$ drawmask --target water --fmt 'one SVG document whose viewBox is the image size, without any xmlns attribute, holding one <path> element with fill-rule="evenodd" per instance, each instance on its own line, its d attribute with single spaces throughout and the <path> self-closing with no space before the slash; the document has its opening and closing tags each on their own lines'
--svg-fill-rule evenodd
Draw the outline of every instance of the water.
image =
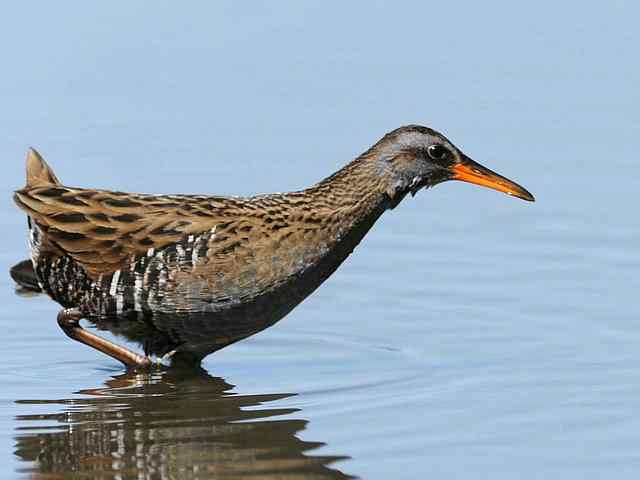
<svg viewBox="0 0 640 480">
<path fill-rule="evenodd" d="M 245 194 L 298 189 L 327 176 L 399 124 L 422 123 L 439 129 L 476 160 L 526 186 L 539 200 L 534 205 L 469 185 L 449 183 L 419 194 L 385 215 L 343 267 L 311 297 L 275 327 L 207 358 L 201 372 L 162 372 L 128 376 L 117 363 L 65 338 L 54 322 L 58 307 L 47 298 L 18 296 L 7 274 L 0 279 L 0 319 L 5 339 L 1 356 L 0 442 L 2 478 L 218 478 L 247 476 L 305 478 L 636 478 L 640 469 L 637 367 L 640 363 L 638 212 L 640 128 L 637 4 L 612 1 L 596 9 L 579 2 L 517 4 L 489 1 L 476 4 L 449 2 L 352 3 L 290 2 L 261 6 L 230 2 L 184 7 L 173 4 L 11 5 L 2 12 L 3 74 L 0 78 L 0 148 L 4 169 L 0 214 L 4 235 L 0 271 L 27 256 L 25 221 L 9 200 L 12 190 L 24 184 L 23 161 L 27 145 L 36 146 L 67 184 L 148 192 Z"/>
</svg>

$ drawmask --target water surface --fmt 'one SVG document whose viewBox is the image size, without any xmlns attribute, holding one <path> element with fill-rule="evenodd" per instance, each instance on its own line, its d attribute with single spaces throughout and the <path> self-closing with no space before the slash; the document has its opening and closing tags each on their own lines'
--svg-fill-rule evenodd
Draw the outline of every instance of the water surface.
<svg viewBox="0 0 640 480">
<path fill-rule="evenodd" d="M 590 9 L 581 2 L 514 4 L 490 1 L 476 4 L 415 2 L 383 3 L 284 2 L 262 7 L 226 2 L 182 8 L 178 4 L 76 5 L 12 6 L 2 13 L 3 75 L 0 79 L 0 151 L 4 168 L 0 214 L 4 235 L 0 272 L 27 256 L 25 220 L 10 201 L 11 191 L 24 184 L 23 161 L 28 144 L 38 148 L 66 184 L 142 192 L 248 194 L 300 189 L 329 175 L 392 129 L 412 122 L 439 128 L 472 158 L 530 188 L 539 201 L 530 204 L 473 186 L 449 183 L 419 194 L 383 216 L 351 258 L 315 294 L 273 328 L 206 358 L 202 372 L 159 372 L 132 376 L 111 360 L 67 339 L 56 326 L 57 306 L 47 298 L 18 296 L 7 274 L 0 279 L 0 319 L 5 339 L 1 356 L 0 443 L 2 478 L 246 478 L 480 478 L 636 478 L 640 469 L 638 270 L 640 266 L 637 197 L 640 186 L 640 116 L 637 4 L 621 1 Z"/>
</svg>

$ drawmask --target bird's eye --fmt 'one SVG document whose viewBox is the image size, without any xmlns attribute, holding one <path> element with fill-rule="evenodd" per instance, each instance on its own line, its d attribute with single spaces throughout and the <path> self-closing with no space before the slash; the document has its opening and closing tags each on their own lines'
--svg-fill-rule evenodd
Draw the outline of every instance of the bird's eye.
<svg viewBox="0 0 640 480">
<path fill-rule="evenodd" d="M 437 160 L 439 160 L 444 159 L 447 153 L 447 149 L 441 145 L 439 144 L 434 144 L 430 146 L 429 146 L 427 150 L 428 154 L 432 159 Z"/>
</svg>

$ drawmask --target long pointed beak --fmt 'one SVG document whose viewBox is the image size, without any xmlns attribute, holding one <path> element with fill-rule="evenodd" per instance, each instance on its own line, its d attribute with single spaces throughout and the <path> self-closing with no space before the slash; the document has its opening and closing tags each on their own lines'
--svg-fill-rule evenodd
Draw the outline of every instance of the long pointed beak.
<svg viewBox="0 0 640 480">
<path fill-rule="evenodd" d="M 454 165 L 452 168 L 453 175 L 451 179 L 458 180 L 483 186 L 520 198 L 524 200 L 534 202 L 535 198 L 531 193 L 521 186 L 510 180 L 494 172 L 465 156 L 462 162 Z"/>
</svg>

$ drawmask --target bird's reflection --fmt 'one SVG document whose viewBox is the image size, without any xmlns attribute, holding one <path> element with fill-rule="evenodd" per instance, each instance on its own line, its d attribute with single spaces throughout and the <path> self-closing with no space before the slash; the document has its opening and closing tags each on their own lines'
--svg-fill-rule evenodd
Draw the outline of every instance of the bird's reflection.
<svg viewBox="0 0 640 480">
<path fill-rule="evenodd" d="M 280 408 L 269 403 L 288 397 L 293 394 L 270 394 L 250 395 L 234 394 L 232 385 L 201 370 L 193 371 L 164 370 L 152 373 L 130 373 L 112 378 L 105 386 L 81 391 L 79 397 L 66 400 L 22 400 L 17 402 L 40 410 L 43 403 L 56 407 L 57 413 L 24 415 L 17 416 L 16 455 L 28 465 L 21 471 L 35 478 L 67 478 L 70 473 L 81 478 L 150 478 L 167 479 L 232 478 L 236 479 L 317 478 L 343 479 L 352 478 L 329 465 L 346 457 L 315 455 L 311 451 L 325 444 L 301 440 L 298 435 L 306 428 L 307 420 L 278 417 L 296 412 L 294 408 Z"/>
</svg>

